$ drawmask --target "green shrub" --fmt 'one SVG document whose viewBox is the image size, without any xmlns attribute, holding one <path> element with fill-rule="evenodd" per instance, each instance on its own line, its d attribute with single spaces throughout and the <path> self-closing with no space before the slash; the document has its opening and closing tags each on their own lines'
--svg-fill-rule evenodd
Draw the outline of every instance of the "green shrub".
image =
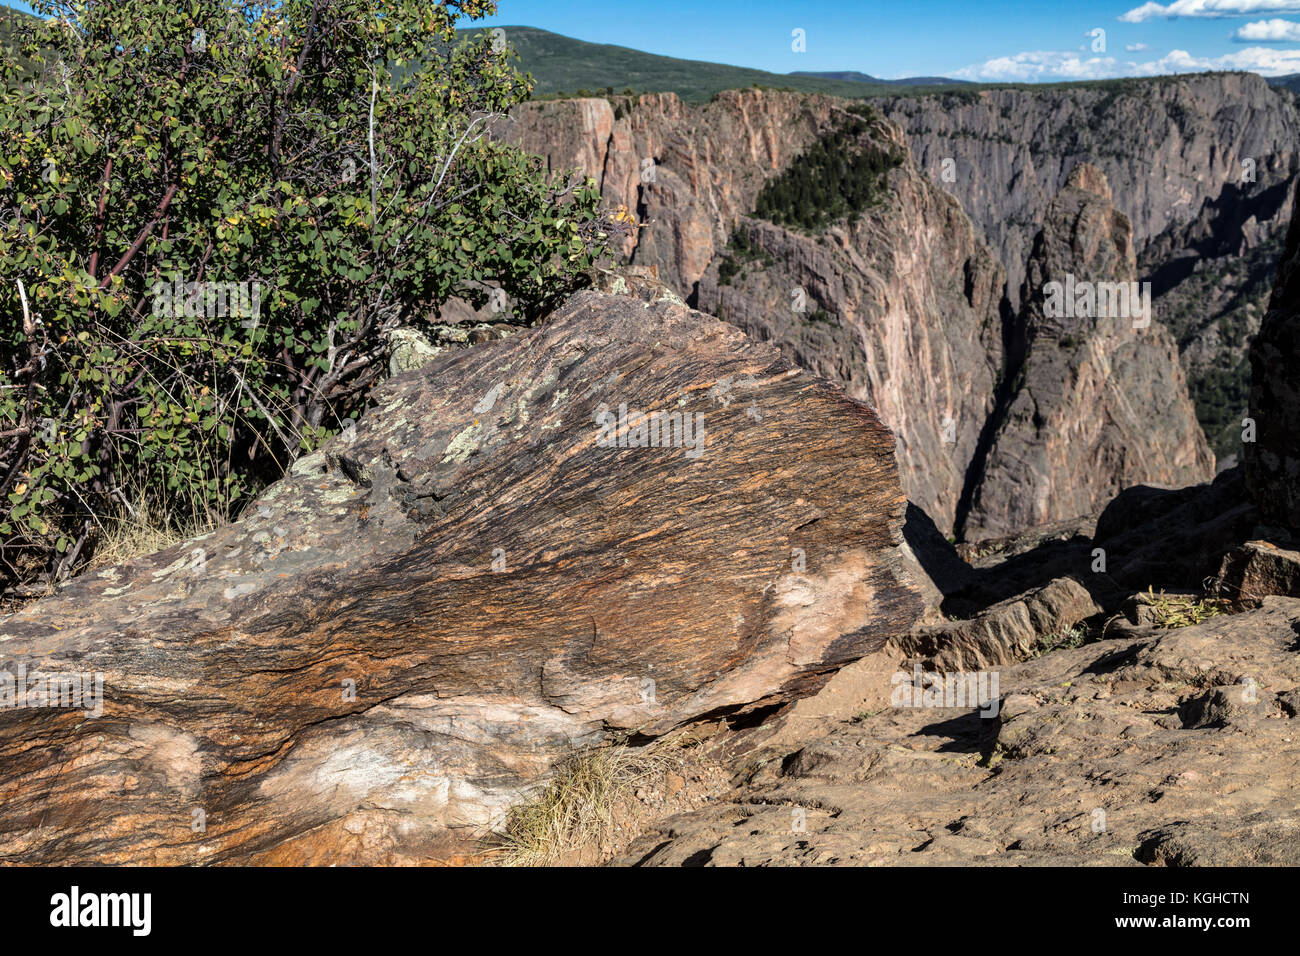
<svg viewBox="0 0 1300 956">
<path fill-rule="evenodd" d="M 527 96 L 531 80 L 512 69 L 509 52 L 488 32 L 457 43 L 454 22 L 495 12 L 493 0 L 400 0 L 380 6 L 355 0 L 289 0 L 269 6 L 244 0 L 98 0 L 94 4 L 40 1 L 21 50 L 0 62 L 9 93 L 0 112 L 0 308 L 9 319 L 0 328 L 0 568 L 12 579 L 37 566 L 63 574 L 106 514 L 141 486 L 158 491 L 182 524 L 196 513 L 228 513 L 359 410 L 382 369 L 382 332 L 400 324 L 418 324 L 453 295 L 487 302 L 486 281 L 504 289 L 516 321 L 533 320 L 578 284 L 607 241 L 595 184 L 575 178 L 549 178 L 537 160 L 484 135 L 492 118 Z M 36 79 L 24 80 L 22 55 L 38 67 Z"/>
</svg>

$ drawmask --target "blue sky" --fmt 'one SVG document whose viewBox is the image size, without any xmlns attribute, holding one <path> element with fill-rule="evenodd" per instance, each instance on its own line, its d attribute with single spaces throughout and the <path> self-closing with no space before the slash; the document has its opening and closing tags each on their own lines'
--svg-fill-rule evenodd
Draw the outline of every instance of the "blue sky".
<svg viewBox="0 0 1300 956">
<path fill-rule="evenodd" d="M 1269 76 L 1300 72 L 1300 0 L 900 0 L 501 0 L 498 15 L 480 22 L 485 26 L 529 25 L 593 42 L 617 44 L 666 55 L 746 66 L 782 73 L 798 70 L 856 70 L 885 78 L 936 74 L 971 80 L 1037 82 L 1219 70 L 1249 70 Z M 804 52 L 794 51 L 794 30 L 803 30 Z M 27 4 L 10 0 L 9 6 L 28 10 Z"/>
<path fill-rule="evenodd" d="M 887 78 L 915 75 L 942 75 L 988 81 L 1045 81 L 1230 69 L 1252 70 L 1270 76 L 1300 71 L 1300 0 L 1169 0 L 1163 3 L 1121 0 L 835 0 L 499 0 L 499 14 L 483 22 L 487 25 L 530 25 L 594 42 L 611 43 L 683 58 L 707 60 L 783 72 L 798 70 L 856 70 Z M 804 30 L 806 51 L 793 52 L 792 30 Z"/>
</svg>

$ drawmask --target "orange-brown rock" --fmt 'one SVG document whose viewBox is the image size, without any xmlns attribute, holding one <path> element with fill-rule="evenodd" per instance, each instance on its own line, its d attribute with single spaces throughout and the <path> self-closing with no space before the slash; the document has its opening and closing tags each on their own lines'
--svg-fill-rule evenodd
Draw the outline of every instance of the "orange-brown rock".
<svg viewBox="0 0 1300 956">
<path fill-rule="evenodd" d="M 233 524 L 170 549 L 76 579 L 59 594 L 0 621 L 0 669 L 12 674 L 102 675 L 102 704 L 0 708 L 0 859 L 13 863 L 406 863 L 456 859 L 452 833 L 489 825 L 560 757 L 618 731 L 656 735 L 695 718 L 787 701 L 814 691 L 840 666 L 877 649 L 918 620 L 924 603 L 900 531 L 904 508 L 890 434 L 869 409 L 728 325 L 676 304 L 581 293 L 544 326 L 502 341 L 447 354 L 383 384 L 358 427 L 298 462 Z M 624 447 L 649 434 L 652 411 L 658 445 Z"/>
</svg>

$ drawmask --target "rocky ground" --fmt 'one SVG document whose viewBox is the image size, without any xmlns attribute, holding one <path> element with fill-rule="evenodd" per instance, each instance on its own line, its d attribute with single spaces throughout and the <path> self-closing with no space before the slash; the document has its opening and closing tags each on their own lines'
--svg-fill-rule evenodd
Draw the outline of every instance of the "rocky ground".
<svg viewBox="0 0 1300 956">
<path fill-rule="evenodd" d="M 1300 599 L 1270 597 L 1259 608 L 1179 629 L 1124 625 L 1079 647 L 1062 648 L 999 669 L 1001 700 L 997 717 L 983 717 L 973 708 L 891 706 L 889 677 L 905 664 L 884 654 L 846 668 L 828 688 L 771 726 L 732 735 L 714 746 L 719 760 L 734 770 L 730 789 L 704 806 L 661 819 L 632 843 L 616 862 L 643 865 L 1137 865 L 1300 864 L 1300 803 L 1294 789 L 1300 767 Z"/>
<path fill-rule="evenodd" d="M 822 691 L 755 727 L 713 728 L 697 759 L 725 769 L 728 783 L 685 809 L 642 802 L 604 861 L 624 865 L 1297 865 L 1300 859 L 1300 618 L 1300 599 L 1286 595 L 1234 602 L 1213 595 L 1236 590 L 1244 578 L 1256 590 L 1293 586 L 1300 555 L 1259 542 L 1230 551 L 1209 590 L 1131 592 L 1109 575 L 1060 577 L 966 617 L 933 621 L 841 671 Z M 980 559 L 946 604 L 975 600 L 991 580 L 1025 580 L 1026 569 L 1037 565 L 1041 580 L 1089 552 L 1090 540 L 1037 535 Z M 985 708 L 915 694 L 916 667 L 930 673 L 982 673 L 997 680 Z M 1200 491 L 1202 510 L 1211 498 L 1228 511 L 1239 482 L 1232 476 Z M 1213 539 L 1214 518 L 1200 529 Z"/>
</svg>

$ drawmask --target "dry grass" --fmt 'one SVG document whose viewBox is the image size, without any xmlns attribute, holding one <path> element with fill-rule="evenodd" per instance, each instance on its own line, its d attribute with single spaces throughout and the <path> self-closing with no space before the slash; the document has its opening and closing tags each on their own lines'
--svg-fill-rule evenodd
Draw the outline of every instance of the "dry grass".
<svg viewBox="0 0 1300 956">
<path fill-rule="evenodd" d="M 116 514 L 99 518 L 99 525 L 93 556 L 82 572 L 108 567 L 130 559 L 154 553 L 177 544 L 189 538 L 213 529 L 219 522 L 205 515 L 192 515 L 178 522 L 175 516 L 169 516 L 147 494 L 135 494 L 128 505 L 123 505 Z"/>
<path fill-rule="evenodd" d="M 1150 586 L 1145 596 L 1146 602 L 1152 609 L 1154 627 L 1172 629 L 1196 625 L 1215 617 L 1229 613 L 1228 602 L 1217 600 L 1209 600 L 1192 595 L 1157 593 Z"/>
<path fill-rule="evenodd" d="M 615 833 L 617 808 L 633 799 L 637 789 L 686 764 L 685 748 L 694 743 L 681 738 L 640 747 L 618 744 L 577 754 L 562 765 L 550 783 L 529 801 L 511 808 L 502 833 L 495 837 L 491 851 L 492 862 L 507 866 L 547 866 L 586 848 L 602 846 L 610 842 Z"/>
<path fill-rule="evenodd" d="M 86 543 L 92 557 L 79 567 L 74 563 L 73 577 L 114 565 L 168 548 L 194 536 L 211 530 L 221 523 L 220 519 L 206 515 L 192 515 L 182 518 L 167 514 L 154 497 L 147 494 L 134 494 L 113 513 L 96 515 Z M 33 601 L 54 594 L 56 589 L 34 568 L 31 575 L 0 597 L 0 616 L 18 611 Z"/>
</svg>

